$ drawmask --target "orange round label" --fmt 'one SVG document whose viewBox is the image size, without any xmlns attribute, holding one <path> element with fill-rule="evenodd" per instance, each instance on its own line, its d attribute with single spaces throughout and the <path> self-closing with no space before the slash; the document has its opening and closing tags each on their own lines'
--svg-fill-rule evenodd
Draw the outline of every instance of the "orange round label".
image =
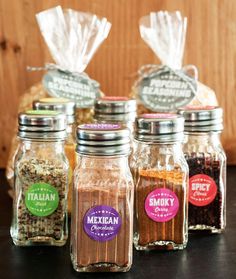
<svg viewBox="0 0 236 279">
<path fill-rule="evenodd" d="M 209 204 L 215 199 L 217 192 L 217 187 L 215 182 L 212 178 L 207 175 L 203 174 L 199 174 L 191 177 L 189 181 L 189 202 L 194 205 L 197 206 L 205 206 Z"/>
</svg>

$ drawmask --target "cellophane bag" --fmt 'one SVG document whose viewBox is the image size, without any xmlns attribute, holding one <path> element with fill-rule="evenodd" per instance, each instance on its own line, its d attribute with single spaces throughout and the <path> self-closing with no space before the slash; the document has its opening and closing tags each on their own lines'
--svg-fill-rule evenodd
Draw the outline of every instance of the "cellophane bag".
<svg viewBox="0 0 236 279">
<path fill-rule="evenodd" d="M 98 82 L 90 78 L 84 71 L 98 48 L 107 37 L 111 27 L 111 23 L 105 18 L 100 18 L 96 15 L 88 13 L 67 9 L 63 10 L 60 6 L 36 14 L 37 21 L 42 35 L 56 64 L 54 65 L 49 65 L 50 70 L 43 76 L 43 85 L 50 95 L 56 97 L 64 97 L 75 101 L 77 108 L 77 124 L 89 122 L 92 120 L 94 103 L 97 98 L 101 97 L 102 93 Z"/>
<path fill-rule="evenodd" d="M 162 11 L 157 12 L 152 12 L 148 15 L 141 18 L 139 23 L 140 33 L 142 38 L 148 45 L 159 59 L 162 64 L 156 65 L 151 64 L 142 66 L 138 72 L 139 76 L 132 89 L 131 95 L 136 97 L 138 101 L 138 115 L 147 112 L 176 112 L 181 107 L 188 105 L 209 105 L 213 106 L 217 105 L 217 101 L 215 92 L 198 81 L 198 73 L 197 68 L 193 65 L 182 66 L 187 26 L 187 17 L 182 17 L 179 11 L 172 12 Z"/>
<path fill-rule="evenodd" d="M 107 37 L 111 27 L 111 23 L 105 18 L 100 18 L 96 15 L 88 13 L 67 9 L 63 10 L 60 6 L 46 10 L 35 15 L 42 35 L 47 45 L 55 64 L 45 64 L 45 67 L 30 67 L 31 70 L 48 70 L 43 77 L 42 82 L 25 92 L 20 100 L 19 111 L 23 111 L 32 107 L 32 102 L 48 96 L 69 98 L 76 102 L 77 112 L 77 124 L 88 123 L 93 121 L 93 109 L 96 99 L 104 95 L 101 91 L 99 83 L 88 76 L 84 71 L 98 48 Z M 12 140 L 8 162 L 7 164 L 6 175 L 10 185 L 13 186 L 14 182 L 14 158 L 18 148 L 17 131 L 17 122 L 15 128 L 15 134 Z"/>
</svg>

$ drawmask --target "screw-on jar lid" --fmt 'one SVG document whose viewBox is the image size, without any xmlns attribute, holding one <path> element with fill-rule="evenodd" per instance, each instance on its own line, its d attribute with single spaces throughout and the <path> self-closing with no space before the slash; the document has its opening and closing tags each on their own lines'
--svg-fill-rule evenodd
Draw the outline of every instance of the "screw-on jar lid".
<svg viewBox="0 0 236 279">
<path fill-rule="evenodd" d="M 129 129 L 125 128 L 118 124 L 86 124 L 78 126 L 77 131 L 77 152 L 81 154 L 92 155 L 108 156 L 117 155 L 122 155 L 129 154 L 130 150 L 130 134 Z"/>
<path fill-rule="evenodd" d="M 51 110 L 61 112 L 65 114 L 66 114 L 68 124 L 73 124 L 75 121 L 75 108 L 76 110 L 75 102 L 65 98 L 43 98 L 33 102 L 33 109 L 38 110 Z"/>
<path fill-rule="evenodd" d="M 67 135 L 66 130 L 67 123 L 65 114 L 54 111 L 46 110 L 29 110 L 19 114 L 18 119 L 19 126 L 18 129 L 18 134 L 20 138 L 37 139 L 44 140 L 65 139 Z"/>
<path fill-rule="evenodd" d="M 130 99 L 126 97 L 112 96 L 107 96 L 109 97 L 104 97 L 97 100 L 95 104 L 95 115 L 98 114 L 124 114 L 134 112 L 136 111 L 136 100 L 134 99 Z"/>
<path fill-rule="evenodd" d="M 167 142 L 171 142 L 180 141 L 183 139 L 184 123 L 184 118 L 180 115 L 168 113 L 151 113 L 149 114 L 144 114 L 136 118 L 135 129 L 135 139 L 142 141 L 151 142 L 160 142 L 162 143 Z"/>
<path fill-rule="evenodd" d="M 178 113 L 185 117 L 185 129 L 184 127 L 185 132 L 219 132 L 223 130 L 223 112 L 222 108 L 213 106 L 189 106 L 182 108 L 181 108 Z"/>
</svg>

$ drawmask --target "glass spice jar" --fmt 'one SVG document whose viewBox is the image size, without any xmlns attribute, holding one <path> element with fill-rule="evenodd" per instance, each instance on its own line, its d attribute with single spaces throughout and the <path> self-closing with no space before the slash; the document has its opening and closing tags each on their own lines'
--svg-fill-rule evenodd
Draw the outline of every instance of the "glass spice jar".
<svg viewBox="0 0 236 279">
<path fill-rule="evenodd" d="M 64 114 L 53 111 L 41 111 L 32 110 L 24 113 L 20 113 L 18 118 L 19 126 L 18 136 L 20 141 L 20 145 L 15 160 L 15 179 L 13 203 L 13 218 L 10 232 L 14 243 L 19 246 L 42 245 L 46 245 L 61 246 L 65 244 L 68 236 L 67 225 L 67 202 L 68 176 L 69 164 L 64 152 L 64 141 L 66 137 L 66 119 Z"/>
<path fill-rule="evenodd" d="M 167 250 L 178 249 L 182 249 L 186 247 L 188 238 L 188 219 L 187 215 L 188 211 L 187 195 L 188 175 L 188 167 L 182 149 L 184 122 L 183 117 L 173 114 L 163 114 L 144 114 L 136 119 L 136 123 L 134 137 L 135 146 L 131 160 L 131 170 L 133 174 L 135 185 L 135 222 L 134 245 L 137 250 L 143 250 L 162 249 Z"/>
<path fill-rule="evenodd" d="M 133 211 L 133 195 L 134 189 L 132 176 L 128 164 L 128 156 L 130 152 L 129 134 L 129 130 L 117 124 L 88 124 L 79 126 L 77 130 L 77 142 L 78 164 L 74 172 L 73 207 L 71 221 L 71 256 L 74 269 L 79 272 L 124 272 L 130 269 L 132 262 Z"/>
<path fill-rule="evenodd" d="M 33 102 L 33 108 L 37 110 L 51 110 L 60 112 L 65 114 L 66 116 L 67 122 L 67 126 L 66 130 L 67 134 L 67 137 L 65 141 L 65 152 L 67 159 L 68 157 L 70 168 L 69 175 L 69 179 L 68 202 L 68 211 L 69 215 L 71 213 L 72 201 L 72 194 L 73 180 L 72 178 L 73 172 L 75 168 L 76 163 L 75 142 L 75 114 L 76 109 L 75 104 L 74 102 L 68 99 L 64 98 L 43 98 Z"/>
<path fill-rule="evenodd" d="M 186 138 L 184 148 L 185 157 L 189 166 L 189 174 L 190 178 L 189 183 L 189 230 L 206 230 L 212 233 L 220 233 L 225 229 L 226 223 L 226 156 L 220 141 L 220 135 L 223 129 L 223 112 L 221 108 L 212 106 L 202 107 L 193 106 L 181 109 L 180 112 L 185 118 L 185 132 Z"/>
<path fill-rule="evenodd" d="M 120 124 L 124 125 L 130 129 L 132 135 L 133 131 L 133 125 L 135 120 L 136 114 L 136 100 L 134 99 L 130 99 L 126 97 L 114 96 L 107 96 L 97 100 L 95 104 L 95 112 L 94 119 L 99 123 L 109 123 Z"/>
</svg>

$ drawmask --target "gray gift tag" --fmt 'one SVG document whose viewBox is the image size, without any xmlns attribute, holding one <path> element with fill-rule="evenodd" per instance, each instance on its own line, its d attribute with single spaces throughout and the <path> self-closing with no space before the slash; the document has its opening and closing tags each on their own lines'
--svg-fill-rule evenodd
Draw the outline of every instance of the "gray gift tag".
<svg viewBox="0 0 236 279">
<path fill-rule="evenodd" d="M 181 107 L 185 106 L 190 103 L 195 96 L 197 91 L 197 84 L 196 80 L 185 74 L 183 71 L 179 70 L 176 71 L 166 66 L 164 66 L 153 72 L 148 74 L 139 82 L 138 88 L 138 94 L 140 99 L 145 107 L 153 111 L 174 111 Z"/>
<path fill-rule="evenodd" d="M 77 107 L 82 108 L 89 108 L 94 106 L 95 100 L 101 96 L 99 88 L 99 83 L 91 79 L 85 75 L 79 75 L 59 70 L 50 70 L 43 76 L 43 85 L 50 95 L 54 97 L 61 97 L 70 99 L 75 102 Z"/>
</svg>

